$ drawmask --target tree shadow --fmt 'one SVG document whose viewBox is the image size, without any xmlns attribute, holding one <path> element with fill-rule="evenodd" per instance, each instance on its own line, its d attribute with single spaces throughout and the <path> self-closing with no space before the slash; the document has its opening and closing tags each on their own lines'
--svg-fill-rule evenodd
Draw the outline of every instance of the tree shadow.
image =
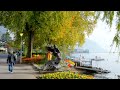
<svg viewBox="0 0 120 90">
<path fill-rule="evenodd" d="M 14 73 L 6 72 L 0 72 L 0 74 L 12 74 L 10 75 L 19 74 L 39 74 L 39 72 L 12 72 Z"/>
</svg>

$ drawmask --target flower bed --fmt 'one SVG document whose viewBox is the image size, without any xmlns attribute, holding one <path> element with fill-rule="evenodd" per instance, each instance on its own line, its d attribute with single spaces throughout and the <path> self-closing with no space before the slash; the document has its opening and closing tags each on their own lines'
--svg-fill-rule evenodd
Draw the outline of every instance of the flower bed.
<svg viewBox="0 0 120 90">
<path fill-rule="evenodd" d="M 43 58 L 43 57 L 39 55 L 40 56 L 36 56 L 31 58 L 22 58 L 23 63 L 32 63 L 32 62 L 36 63 L 42 60 Z"/>
<path fill-rule="evenodd" d="M 57 73 L 52 73 L 44 74 L 39 77 L 39 79 L 94 79 L 93 76 L 89 75 L 80 74 L 72 72 L 55 72 Z"/>
<path fill-rule="evenodd" d="M 76 64 L 72 61 L 68 59 L 65 59 L 65 63 L 66 62 L 68 67 L 71 67 L 75 65 Z"/>
</svg>

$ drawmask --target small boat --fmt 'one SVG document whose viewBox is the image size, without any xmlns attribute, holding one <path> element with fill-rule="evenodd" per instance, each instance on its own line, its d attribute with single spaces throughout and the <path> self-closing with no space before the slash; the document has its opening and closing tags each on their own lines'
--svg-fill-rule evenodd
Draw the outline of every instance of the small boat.
<svg viewBox="0 0 120 90">
<path fill-rule="evenodd" d="M 90 59 L 93 61 L 102 61 L 106 59 L 104 59 Z"/>
<path fill-rule="evenodd" d="M 90 60 L 95 61 L 103 61 L 104 59 L 100 57 L 95 56 L 97 57 L 94 58 Z"/>
</svg>

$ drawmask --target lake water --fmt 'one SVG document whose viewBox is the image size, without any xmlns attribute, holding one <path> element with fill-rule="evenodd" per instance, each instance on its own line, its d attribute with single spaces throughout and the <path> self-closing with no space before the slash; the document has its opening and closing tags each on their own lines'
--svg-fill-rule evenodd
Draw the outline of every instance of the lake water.
<svg viewBox="0 0 120 90">
<path fill-rule="evenodd" d="M 94 76 L 105 77 L 113 79 L 118 79 L 117 75 L 120 75 L 120 60 L 118 56 L 118 53 L 81 53 L 83 54 L 79 53 L 75 53 L 70 55 L 73 56 L 77 58 L 81 57 L 80 56 L 80 55 L 84 56 L 86 60 L 91 60 L 89 59 L 95 58 L 95 56 L 101 57 L 102 58 L 106 60 L 100 61 L 93 61 L 92 64 L 93 67 L 98 67 L 108 70 L 112 71 L 110 72 L 112 73 L 104 74 L 97 74 Z"/>
</svg>

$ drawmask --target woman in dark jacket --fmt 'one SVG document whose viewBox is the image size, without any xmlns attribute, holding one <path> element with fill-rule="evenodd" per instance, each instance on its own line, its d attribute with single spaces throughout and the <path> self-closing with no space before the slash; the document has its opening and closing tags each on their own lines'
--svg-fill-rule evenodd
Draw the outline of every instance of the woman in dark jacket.
<svg viewBox="0 0 120 90">
<path fill-rule="evenodd" d="M 13 70 L 14 57 L 12 53 L 8 52 L 7 62 L 8 64 L 8 68 L 9 72 L 11 72 L 12 74 Z"/>
</svg>

